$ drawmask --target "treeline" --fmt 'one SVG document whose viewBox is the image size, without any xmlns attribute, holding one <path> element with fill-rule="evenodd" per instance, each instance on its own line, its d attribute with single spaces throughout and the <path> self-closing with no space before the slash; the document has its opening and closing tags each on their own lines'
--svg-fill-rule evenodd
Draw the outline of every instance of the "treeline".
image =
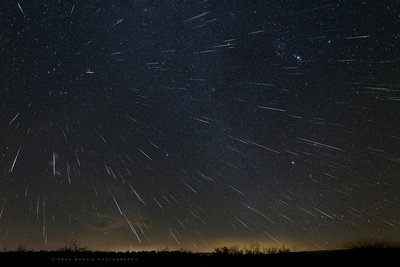
<svg viewBox="0 0 400 267">
<path fill-rule="evenodd" d="M 231 256 L 238 255 L 260 255 L 283 254 L 292 252 L 292 250 L 284 246 L 280 247 L 265 247 L 257 244 L 253 244 L 249 247 L 229 246 L 217 247 L 210 253 L 205 253 L 211 255 L 227 255 Z M 385 242 L 377 241 L 357 241 L 345 245 L 343 249 L 349 249 L 353 250 L 362 249 L 381 249 L 400 248 L 400 243 Z M 62 246 L 52 252 L 96 252 L 113 253 L 110 251 L 92 251 L 86 246 L 75 240 L 66 240 Z M 175 250 L 171 250 L 167 248 L 150 251 L 131 251 L 127 250 L 126 253 L 145 253 L 186 254 L 193 254 L 195 253 L 185 249 Z M 2 252 L 33 252 L 33 250 L 29 250 L 23 245 L 19 245 L 16 249 L 11 249 L 3 248 Z"/>
<path fill-rule="evenodd" d="M 291 251 L 290 249 L 284 246 L 280 247 L 281 248 L 269 247 L 262 247 L 258 245 L 253 245 L 248 248 L 249 247 L 244 247 L 242 248 L 237 246 L 223 247 L 215 248 L 214 252 L 213 253 L 217 255 L 266 255 L 273 254 L 290 253 Z"/>
</svg>

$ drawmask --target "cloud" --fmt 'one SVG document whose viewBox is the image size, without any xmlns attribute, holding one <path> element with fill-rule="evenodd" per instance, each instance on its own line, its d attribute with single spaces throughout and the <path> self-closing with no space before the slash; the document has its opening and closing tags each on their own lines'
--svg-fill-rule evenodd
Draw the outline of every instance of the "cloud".
<svg viewBox="0 0 400 267">
<path fill-rule="evenodd" d="M 103 217 L 94 223 L 89 225 L 89 227 L 91 230 L 100 231 L 112 231 L 116 229 L 118 229 L 125 226 L 125 221 L 122 220 L 118 218 L 111 218 Z"/>
<path fill-rule="evenodd" d="M 101 216 L 98 220 L 93 223 L 89 224 L 89 228 L 90 230 L 99 231 L 113 231 L 121 228 L 128 227 L 126 220 L 122 217 L 111 217 Z M 147 219 L 142 219 L 142 217 L 133 215 L 128 218 L 134 225 L 135 226 L 137 225 L 141 227 L 148 228 L 150 224 L 150 223 Z"/>
</svg>

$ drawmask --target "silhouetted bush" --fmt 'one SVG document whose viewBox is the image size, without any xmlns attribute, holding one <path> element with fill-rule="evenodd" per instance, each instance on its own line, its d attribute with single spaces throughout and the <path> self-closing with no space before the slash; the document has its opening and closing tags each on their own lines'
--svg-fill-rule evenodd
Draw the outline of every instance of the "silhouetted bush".
<svg viewBox="0 0 400 267">
<path fill-rule="evenodd" d="M 19 252 L 23 252 L 27 251 L 26 247 L 24 247 L 26 246 L 22 244 L 18 246 L 15 251 Z"/>
<path fill-rule="evenodd" d="M 85 246 L 81 244 L 76 240 L 65 240 L 64 246 L 58 249 L 58 251 L 65 252 L 83 252 L 88 251 L 88 248 Z"/>
<path fill-rule="evenodd" d="M 263 254 L 271 254 L 288 253 L 292 251 L 288 248 L 284 246 L 280 247 L 282 248 L 274 248 L 276 247 L 268 248 L 263 248 Z"/>
<path fill-rule="evenodd" d="M 214 253 L 220 255 L 244 255 L 243 250 L 242 250 L 237 246 L 232 246 L 228 247 L 224 246 L 225 247 L 215 248 Z"/>
<path fill-rule="evenodd" d="M 252 244 L 249 248 L 245 247 L 242 249 L 237 246 L 223 247 L 215 248 L 214 253 L 214 254 L 219 255 L 266 255 L 270 254 L 287 253 L 291 252 L 290 249 L 283 246 L 280 248 L 274 248 L 261 247 L 257 244 Z"/>
<path fill-rule="evenodd" d="M 348 243 L 346 247 L 350 249 L 375 249 L 394 248 L 399 248 L 400 246 L 399 244 L 395 244 L 390 242 L 378 241 L 356 241 L 358 242 Z"/>
<path fill-rule="evenodd" d="M 243 248 L 244 254 L 249 255 L 259 255 L 263 254 L 263 250 L 262 252 L 260 245 L 256 243 L 252 244 L 251 244 L 249 248 Z"/>
<path fill-rule="evenodd" d="M 165 248 L 161 248 L 157 249 L 157 252 L 160 253 L 160 252 L 163 253 L 171 251 L 168 247 L 163 247 Z"/>
</svg>

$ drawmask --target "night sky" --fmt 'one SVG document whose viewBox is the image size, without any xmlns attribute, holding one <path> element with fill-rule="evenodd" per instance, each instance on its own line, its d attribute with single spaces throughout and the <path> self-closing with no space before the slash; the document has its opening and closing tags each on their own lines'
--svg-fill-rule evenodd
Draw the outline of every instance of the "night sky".
<svg viewBox="0 0 400 267">
<path fill-rule="evenodd" d="M 400 241 L 400 30 L 400 1 L 371 1 L 326 0 L 316 1 L 277 0 L 89 0 L 53 1 L 3 0 L 0 5 L 0 247 L 10 249 L 24 244 L 27 248 L 52 250 L 61 247 L 65 240 L 76 240 L 94 250 L 141 250 L 167 248 L 206 251 L 222 245 L 259 245 L 313 250 L 337 248 L 357 240 L 385 240 Z"/>
</svg>

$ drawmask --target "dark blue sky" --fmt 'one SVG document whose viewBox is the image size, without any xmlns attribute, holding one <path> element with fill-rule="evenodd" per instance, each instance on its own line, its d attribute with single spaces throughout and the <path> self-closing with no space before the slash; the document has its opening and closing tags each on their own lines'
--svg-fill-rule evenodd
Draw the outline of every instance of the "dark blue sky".
<svg viewBox="0 0 400 267">
<path fill-rule="evenodd" d="M 400 240 L 399 151 L 400 129 L 399 31 L 399 1 L 344 1 L 338 0 L 310 1 L 165 1 L 137 0 L 49 1 L 5 0 L 0 7 L 0 231 L 0 245 L 10 249 L 22 244 L 35 249 L 54 249 L 61 246 L 65 239 L 75 239 L 93 249 L 148 249 L 165 247 L 209 250 L 218 245 L 259 243 L 266 246 L 287 246 L 299 249 L 323 249 L 336 248 L 357 240 Z"/>
</svg>

